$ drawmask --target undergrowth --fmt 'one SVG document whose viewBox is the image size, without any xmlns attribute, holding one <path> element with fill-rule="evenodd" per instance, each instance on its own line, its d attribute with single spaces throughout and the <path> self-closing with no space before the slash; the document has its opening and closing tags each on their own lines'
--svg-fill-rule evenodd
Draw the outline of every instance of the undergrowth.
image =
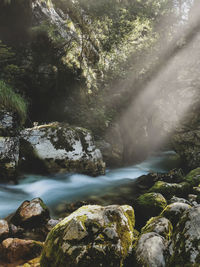
<svg viewBox="0 0 200 267">
<path fill-rule="evenodd" d="M 0 109 L 10 111 L 16 113 L 20 120 L 21 125 L 22 124 L 25 122 L 27 114 L 27 103 L 23 97 L 13 91 L 13 89 L 7 84 L 4 81 L 0 80 Z"/>
</svg>

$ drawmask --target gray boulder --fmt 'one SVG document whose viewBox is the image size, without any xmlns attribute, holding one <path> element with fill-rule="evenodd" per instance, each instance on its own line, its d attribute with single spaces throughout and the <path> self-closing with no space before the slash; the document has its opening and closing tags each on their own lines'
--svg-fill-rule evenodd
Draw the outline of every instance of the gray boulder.
<svg viewBox="0 0 200 267">
<path fill-rule="evenodd" d="M 169 205 L 165 208 L 161 214 L 161 216 L 163 216 L 167 218 L 171 221 L 172 225 L 175 226 L 177 224 L 184 212 L 185 211 L 191 208 L 191 206 L 185 203 L 181 203 L 177 202 L 178 203 L 173 203 Z"/>
<path fill-rule="evenodd" d="M 156 233 L 152 232 L 151 232 L 141 235 L 141 236 L 136 247 L 135 252 L 136 259 L 138 266 L 158 267 L 162 267 L 166 266 L 166 262 L 165 255 L 168 249 L 167 248 L 168 243 L 163 237 Z"/>
<path fill-rule="evenodd" d="M 191 208 L 186 211 L 185 212 L 176 228 L 172 240 L 171 249 L 171 256 L 168 262 L 168 266 L 199 266 L 200 264 L 200 206 L 196 206 Z"/>
<path fill-rule="evenodd" d="M 21 156 L 22 154 L 21 162 L 22 168 L 28 166 L 28 168 L 32 166 L 34 172 L 40 168 L 44 171 L 51 173 L 64 172 L 77 172 L 87 174 L 94 176 L 100 175 L 105 173 L 105 163 L 103 162 L 100 150 L 95 147 L 91 134 L 89 131 L 83 128 L 75 127 L 71 127 L 67 124 L 54 122 L 49 124 L 37 126 L 22 131 L 21 136 Z"/>
<path fill-rule="evenodd" d="M 59 223 L 52 229 L 47 238 L 44 247 L 41 258 L 41 267 L 52 267 L 56 266 L 63 267 L 77 267 L 75 266 L 84 267 L 109 267 L 117 266 L 119 267 L 124 266 L 124 261 L 132 249 L 132 244 L 136 237 L 135 236 L 133 230 L 135 223 L 135 218 L 133 208 L 129 206 L 116 206 L 116 205 L 104 207 L 95 205 L 91 205 L 87 206 L 83 206 Z"/>
</svg>

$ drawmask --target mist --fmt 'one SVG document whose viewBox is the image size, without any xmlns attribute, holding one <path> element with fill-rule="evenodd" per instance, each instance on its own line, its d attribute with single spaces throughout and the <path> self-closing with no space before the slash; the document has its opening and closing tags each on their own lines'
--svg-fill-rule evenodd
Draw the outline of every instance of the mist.
<svg viewBox="0 0 200 267">
<path fill-rule="evenodd" d="M 138 82 L 134 75 L 130 73 L 124 83 L 124 87 L 130 88 L 131 96 L 131 100 L 119 119 L 115 120 L 120 126 L 125 144 L 126 161 L 134 161 L 142 158 L 150 152 L 161 149 L 173 149 L 170 138 L 173 133 L 182 129 L 188 122 L 192 124 L 191 118 L 200 101 L 197 96 L 198 92 L 198 86 L 193 85 L 197 83 L 198 75 L 195 75 L 195 69 L 197 68 L 199 55 L 198 47 L 200 26 L 200 7 L 198 6 L 190 10 L 187 22 L 183 25 L 178 25 L 174 35 L 170 40 L 156 44 L 160 48 L 153 51 L 157 52 L 147 54 L 143 61 L 144 66 L 147 61 L 153 61 L 154 57 L 156 62 L 150 69 L 146 78 Z M 120 91 L 120 85 L 115 87 Z"/>
</svg>

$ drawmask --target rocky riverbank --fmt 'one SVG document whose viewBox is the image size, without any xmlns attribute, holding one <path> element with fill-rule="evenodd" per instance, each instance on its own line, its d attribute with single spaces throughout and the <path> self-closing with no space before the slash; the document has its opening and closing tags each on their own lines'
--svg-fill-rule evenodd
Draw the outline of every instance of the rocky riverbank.
<svg viewBox="0 0 200 267">
<path fill-rule="evenodd" d="M 74 266 L 110 266 L 200 266 L 200 241 L 198 232 L 200 231 L 200 192 L 199 188 L 200 180 L 200 168 L 191 171 L 187 176 L 182 175 L 181 171 L 175 170 L 165 174 L 152 173 L 138 178 L 135 183 L 129 184 L 119 189 L 126 198 L 121 202 L 114 197 L 104 196 L 95 201 L 95 199 L 89 199 L 84 203 L 75 203 L 67 206 L 60 219 L 52 219 L 46 206 L 41 199 L 34 199 L 23 203 L 15 213 L 0 221 L 0 244 L 1 266 Z M 107 199 L 107 205 L 99 205 L 103 200 Z M 125 189 L 129 187 L 129 196 Z"/>
</svg>

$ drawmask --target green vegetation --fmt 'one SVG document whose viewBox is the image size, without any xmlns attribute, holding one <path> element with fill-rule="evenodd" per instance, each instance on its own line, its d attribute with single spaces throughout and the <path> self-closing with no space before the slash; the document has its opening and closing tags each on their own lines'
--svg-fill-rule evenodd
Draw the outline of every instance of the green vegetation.
<svg viewBox="0 0 200 267">
<path fill-rule="evenodd" d="M 14 92 L 12 88 L 2 80 L 0 80 L 0 109 L 4 110 L 4 109 L 15 113 L 17 114 L 20 120 L 21 124 L 22 124 L 25 122 L 27 114 L 27 104 L 23 97 L 22 97 L 18 94 Z"/>
</svg>

